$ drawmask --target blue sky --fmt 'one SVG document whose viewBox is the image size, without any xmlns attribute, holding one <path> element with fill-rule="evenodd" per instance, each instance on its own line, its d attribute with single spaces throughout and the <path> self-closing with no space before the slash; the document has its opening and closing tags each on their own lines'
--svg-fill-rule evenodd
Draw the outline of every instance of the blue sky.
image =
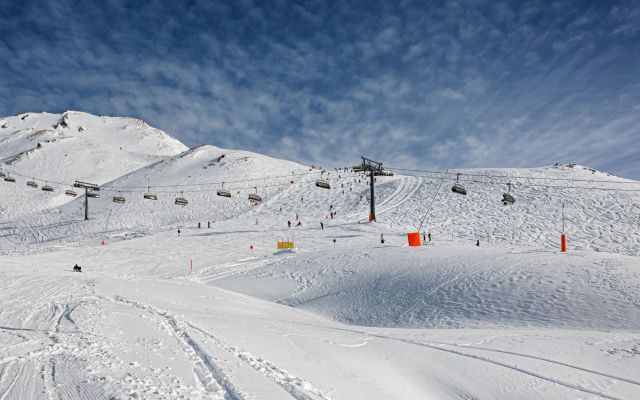
<svg viewBox="0 0 640 400">
<path fill-rule="evenodd" d="M 0 116 L 40 110 L 59 112 L 70 109 L 98 114 L 135 116 L 171 134 L 190 146 L 202 143 L 253 150 L 279 157 L 331 166 L 355 164 L 363 154 L 392 166 L 435 169 L 466 167 L 530 167 L 562 162 L 575 162 L 640 180 L 640 1 L 378 1 L 142 1 L 107 0 L 93 3 L 59 0 L 33 2 L 0 0 Z"/>
</svg>

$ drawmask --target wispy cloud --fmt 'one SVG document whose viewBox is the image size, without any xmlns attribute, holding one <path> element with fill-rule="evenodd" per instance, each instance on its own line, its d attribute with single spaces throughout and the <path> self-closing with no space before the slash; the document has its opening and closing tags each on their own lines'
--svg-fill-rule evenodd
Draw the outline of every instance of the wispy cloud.
<svg viewBox="0 0 640 400">
<path fill-rule="evenodd" d="M 341 3 L 311 1 L 281 2 L 230 1 L 226 2 L 130 2 L 118 0 L 89 5 L 61 0 L 44 2 L 3 2 L 0 6 L 0 114 L 6 115 L 26 111 L 78 109 L 99 114 L 134 115 L 192 145 L 210 143 L 225 147 L 245 148 L 295 160 L 333 165 L 351 164 L 364 154 L 397 166 L 440 168 L 499 166 L 536 166 L 560 161 L 581 163 L 629 177 L 640 178 L 640 28 L 640 4 L 632 1 L 583 5 L 570 1 L 543 2 L 445 1 L 435 4 L 416 1 Z"/>
</svg>

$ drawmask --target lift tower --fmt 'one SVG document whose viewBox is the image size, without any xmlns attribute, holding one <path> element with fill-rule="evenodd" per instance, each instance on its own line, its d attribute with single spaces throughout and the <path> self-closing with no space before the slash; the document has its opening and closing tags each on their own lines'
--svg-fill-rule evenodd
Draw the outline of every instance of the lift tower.
<svg viewBox="0 0 640 400">
<path fill-rule="evenodd" d="M 73 186 L 77 188 L 84 188 L 85 190 L 85 220 L 89 220 L 88 213 L 88 203 L 89 191 L 94 192 L 96 192 L 100 190 L 97 184 L 90 183 L 81 181 L 75 181 L 74 185 Z"/>
<path fill-rule="evenodd" d="M 370 178 L 370 210 L 369 221 L 376 221 L 375 210 L 374 184 L 375 180 L 375 176 L 383 173 L 382 163 L 374 161 L 364 157 L 361 157 L 362 163 L 360 166 L 354 167 L 354 171 L 358 171 L 369 172 Z"/>
</svg>

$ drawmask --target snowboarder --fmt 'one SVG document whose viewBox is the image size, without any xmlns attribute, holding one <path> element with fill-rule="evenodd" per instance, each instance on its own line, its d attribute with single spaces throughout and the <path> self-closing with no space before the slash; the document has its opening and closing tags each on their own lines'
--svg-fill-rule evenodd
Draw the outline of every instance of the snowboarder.
<svg viewBox="0 0 640 400">
<path fill-rule="evenodd" d="M 324 225 L 323 222 L 320 222 L 321 228 L 322 231 L 324 229 Z"/>
<path fill-rule="evenodd" d="M 381 244 L 384 244 L 385 240 L 384 239 L 384 235 L 382 232 L 380 235 L 380 240 Z"/>
<path fill-rule="evenodd" d="M 82 267 L 78 266 L 78 264 L 75 264 L 73 268 L 73 271 L 76 272 L 81 272 L 81 268 Z"/>
<path fill-rule="evenodd" d="M 288 228 L 292 227 L 291 226 L 291 221 L 290 220 L 286 222 L 288 223 Z"/>
<path fill-rule="evenodd" d="M 477 240 L 476 245 L 478 248 L 480 246 L 480 242 L 481 241 Z"/>
<path fill-rule="evenodd" d="M 177 231 L 178 237 L 180 237 L 181 231 L 179 228 Z"/>
</svg>

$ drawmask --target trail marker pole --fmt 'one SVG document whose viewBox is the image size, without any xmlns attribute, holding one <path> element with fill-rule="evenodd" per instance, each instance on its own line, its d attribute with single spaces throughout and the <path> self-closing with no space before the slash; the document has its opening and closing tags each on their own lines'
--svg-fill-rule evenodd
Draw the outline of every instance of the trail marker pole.
<svg viewBox="0 0 640 400">
<path fill-rule="evenodd" d="M 565 205 L 563 201 L 561 210 L 562 218 L 562 225 L 561 244 L 561 253 L 565 253 L 567 249 L 566 243 L 565 224 L 565 222 L 564 209 Z"/>
<path fill-rule="evenodd" d="M 192 274 L 192 259 L 189 260 L 190 264 L 190 271 Z"/>
</svg>

